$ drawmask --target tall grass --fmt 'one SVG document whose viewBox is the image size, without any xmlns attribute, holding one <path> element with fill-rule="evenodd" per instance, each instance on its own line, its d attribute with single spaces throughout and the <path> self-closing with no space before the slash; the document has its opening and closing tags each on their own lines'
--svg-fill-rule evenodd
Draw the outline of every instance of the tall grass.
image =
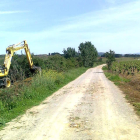
<svg viewBox="0 0 140 140">
<path fill-rule="evenodd" d="M 59 73 L 53 70 L 45 71 L 43 71 L 41 76 L 39 75 L 34 76 L 28 83 L 28 81 L 15 84 L 15 85 L 8 89 L 1 89 L 0 92 L 0 127 L 5 125 L 5 124 L 19 115 L 24 113 L 26 110 L 35 105 L 37 105 L 47 97 L 49 96 L 60 88 L 67 84 L 69 82 L 73 80 L 83 73 L 87 70 L 87 68 L 81 67 L 80 68 L 74 69 L 72 69 L 68 71 L 63 73 Z"/>
</svg>

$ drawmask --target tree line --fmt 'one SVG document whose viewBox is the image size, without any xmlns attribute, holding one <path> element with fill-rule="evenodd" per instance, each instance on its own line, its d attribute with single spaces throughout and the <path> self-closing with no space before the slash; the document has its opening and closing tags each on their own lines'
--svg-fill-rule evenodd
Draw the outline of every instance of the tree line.
<svg viewBox="0 0 140 140">
<path fill-rule="evenodd" d="M 35 56 L 37 55 L 32 55 L 32 58 L 35 66 L 38 66 L 45 70 L 49 70 L 49 69 L 58 71 L 59 72 L 63 71 L 63 72 L 73 68 L 76 68 L 84 66 L 85 67 L 93 67 L 94 63 L 101 63 L 102 61 L 101 59 L 97 59 L 98 55 L 97 49 L 95 47 L 91 42 L 86 42 L 84 43 L 80 43 L 78 47 L 78 51 L 75 50 L 75 48 L 69 47 L 65 49 L 62 50 L 63 54 L 62 55 L 58 53 L 53 53 L 47 56 L 45 54 L 43 57 Z M 21 80 L 32 75 L 32 74 L 29 69 L 29 65 L 27 60 L 26 55 L 22 54 L 23 55 L 14 55 L 11 66 L 9 75 L 13 81 L 20 80 Z"/>
<path fill-rule="evenodd" d="M 132 57 L 137 58 L 135 57 L 140 57 L 140 54 L 114 54 L 115 59 L 116 58 L 127 57 Z M 106 53 L 105 53 L 101 55 L 101 57 L 105 57 L 106 55 Z"/>
</svg>

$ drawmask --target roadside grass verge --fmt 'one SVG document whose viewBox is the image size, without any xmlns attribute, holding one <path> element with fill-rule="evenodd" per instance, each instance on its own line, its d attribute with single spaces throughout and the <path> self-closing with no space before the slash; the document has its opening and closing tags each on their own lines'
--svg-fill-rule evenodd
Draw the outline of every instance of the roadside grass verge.
<svg viewBox="0 0 140 140">
<path fill-rule="evenodd" d="M 77 68 L 66 71 L 68 72 L 59 73 L 53 70 L 45 71 L 43 71 L 41 76 L 39 75 L 34 76 L 31 80 L 24 82 L 22 82 L 18 83 L 10 88 L 0 90 L 0 129 L 8 122 L 20 115 L 24 114 L 26 110 L 32 107 L 33 106 L 38 105 L 47 97 L 51 95 L 56 91 L 71 81 L 75 79 L 86 71 L 89 68 L 79 67 L 81 68 Z"/>
<path fill-rule="evenodd" d="M 111 72 L 104 72 L 107 78 L 112 81 L 114 82 L 114 84 L 118 85 L 122 84 L 126 82 L 126 83 L 130 81 L 131 80 L 118 76 L 120 75 L 109 73 Z"/>
<path fill-rule="evenodd" d="M 107 70 L 106 66 L 105 65 L 102 69 L 104 70 L 105 76 L 115 84 L 122 90 L 125 95 L 125 98 L 133 105 L 136 112 L 140 117 L 140 86 L 139 88 L 140 82 L 140 76 L 139 76 L 140 74 L 132 76 L 124 76 L 117 74 L 112 73 L 112 72 Z"/>
</svg>

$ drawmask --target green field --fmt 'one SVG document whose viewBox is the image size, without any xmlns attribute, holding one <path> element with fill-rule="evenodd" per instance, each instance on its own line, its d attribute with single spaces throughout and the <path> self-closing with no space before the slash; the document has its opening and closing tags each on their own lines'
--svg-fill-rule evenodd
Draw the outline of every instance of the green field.
<svg viewBox="0 0 140 140">
<path fill-rule="evenodd" d="M 121 61 L 131 61 L 140 59 L 140 56 L 139 58 L 137 57 L 138 58 L 130 57 L 123 57 L 119 58 L 116 58 L 116 61 L 120 62 Z"/>
<path fill-rule="evenodd" d="M 115 58 L 117 62 L 126 61 L 131 61 L 140 59 L 140 56 L 139 58 L 137 57 L 138 58 L 130 57 L 122 57 L 120 58 Z M 107 59 L 104 57 L 102 58 L 103 62 L 106 62 Z"/>
</svg>

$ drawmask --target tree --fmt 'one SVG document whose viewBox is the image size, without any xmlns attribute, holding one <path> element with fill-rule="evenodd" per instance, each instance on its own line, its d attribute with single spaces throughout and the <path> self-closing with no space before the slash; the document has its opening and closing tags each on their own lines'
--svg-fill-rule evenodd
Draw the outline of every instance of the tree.
<svg viewBox="0 0 140 140">
<path fill-rule="evenodd" d="M 52 53 L 50 54 L 52 55 L 60 55 L 60 53 L 56 52 Z"/>
<path fill-rule="evenodd" d="M 108 70 L 110 70 L 111 66 L 113 61 L 115 61 L 115 52 L 111 50 L 110 51 L 105 53 L 105 55 L 107 59 L 106 63 L 107 63 Z"/>
<path fill-rule="evenodd" d="M 75 48 L 68 47 L 66 51 L 65 49 L 63 50 L 64 56 L 67 60 L 67 58 L 75 57 L 77 53 L 75 50 Z"/>
<path fill-rule="evenodd" d="M 90 42 L 84 42 L 86 43 L 81 43 L 79 46 L 79 51 L 81 55 L 83 64 L 83 66 L 88 67 L 92 67 L 94 63 L 95 60 L 97 59 L 98 53 L 96 49 L 92 43 Z"/>
</svg>

